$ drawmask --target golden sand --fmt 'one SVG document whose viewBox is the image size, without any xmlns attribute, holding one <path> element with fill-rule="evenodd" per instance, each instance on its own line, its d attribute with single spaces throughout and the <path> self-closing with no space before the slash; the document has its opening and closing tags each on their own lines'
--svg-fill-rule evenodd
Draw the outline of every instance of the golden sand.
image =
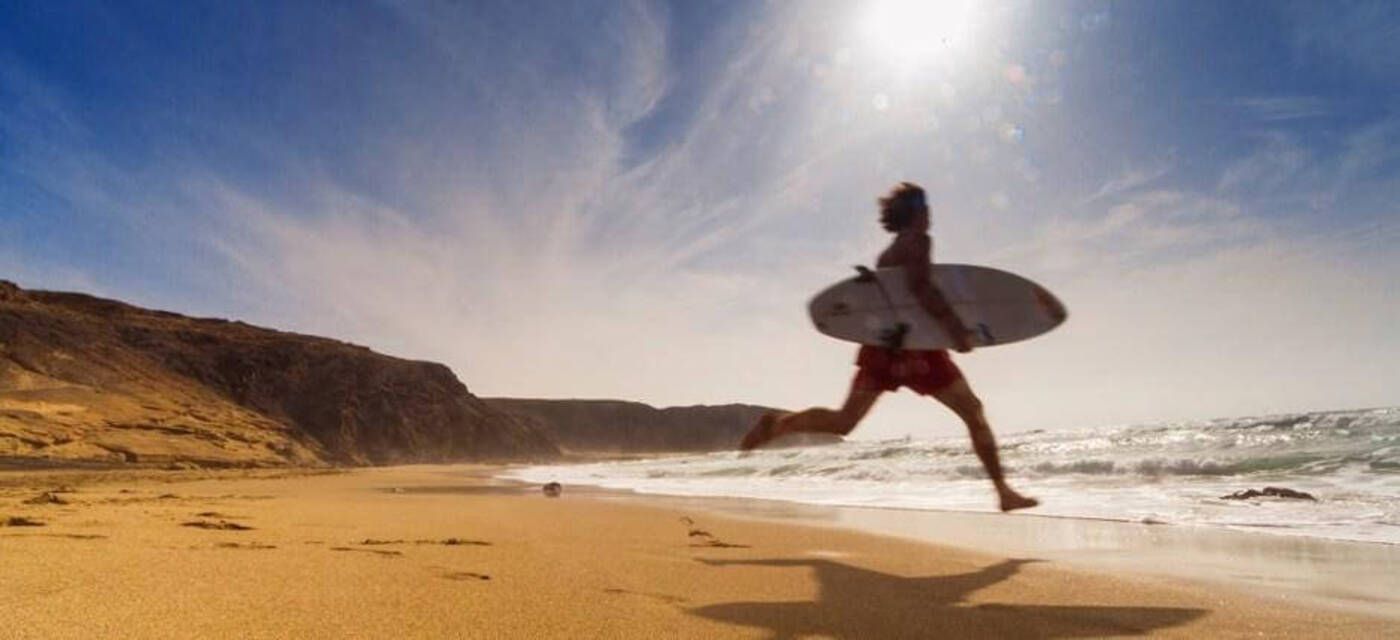
<svg viewBox="0 0 1400 640">
<path fill-rule="evenodd" d="M 1254 599 L 1226 589 L 1162 579 L 1075 570 L 1029 559 L 1011 559 L 855 532 L 736 519 L 633 501 L 624 503 L 568 487 L 557 500 L 463 476 L 466 467 L 398 467 L 315 474 L 257 472 L 116 474 L 9 473 L 0 476 L 0 526 L 16 517 L 45 525 L 0 527 L 0 638 L 189 637 L 299 638 L 398 637 L 469 638 L 705 638 L 738 637 L 946 638 L 957 637 L 1052 638 L 1152 635 L 1187 637 L 1394 637 L 1400 630 L 1395 621 Z"/>
</svg>

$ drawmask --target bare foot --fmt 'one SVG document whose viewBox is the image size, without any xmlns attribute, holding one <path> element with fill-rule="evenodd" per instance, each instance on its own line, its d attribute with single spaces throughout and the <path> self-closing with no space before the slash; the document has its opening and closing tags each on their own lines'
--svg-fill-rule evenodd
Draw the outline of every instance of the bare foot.
<svg viewBox="0 0 1400 640">
<path fill-rule="evenodd" d="M 1034 507 L 1039 504 L 1038 500 L 1024 496 L 1009 489 L 1000 492 L 1000 507 L 1001 511 L 1005 512 Z"/>
<path fill-rule="evenodd" d="M 746 451 L 760 446 L 772 440 L 777 434 L 774 428 L 780 413 L 770 411 L 764 413 L 741 441 L 739 448 Z"/>
</svg>

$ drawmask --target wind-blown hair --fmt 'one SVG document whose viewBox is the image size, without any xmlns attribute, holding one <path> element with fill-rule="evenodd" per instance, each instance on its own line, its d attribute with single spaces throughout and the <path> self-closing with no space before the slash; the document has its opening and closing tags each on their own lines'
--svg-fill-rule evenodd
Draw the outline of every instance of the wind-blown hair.
<svg viewBox="0 0 1400 640">
<path fill-rule="evenodd" d="M 917 214 L 927 208 L 925 193 L 921 187 L 909 182 L 901 182 L 886 196 L 882 197 L 878 200 L 880 212 L 880 222 L 883 228 L 891 232 L 897 232 L 903 230 Z"/>
</svg>

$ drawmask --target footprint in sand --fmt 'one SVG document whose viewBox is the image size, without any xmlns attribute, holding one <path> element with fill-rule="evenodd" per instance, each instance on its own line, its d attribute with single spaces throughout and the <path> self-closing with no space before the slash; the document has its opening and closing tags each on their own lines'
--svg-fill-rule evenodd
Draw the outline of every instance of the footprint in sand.
<svg viewBox="0 0 1400 640">
<path fill-rule="evenodd" d="M 40 537 L 59 538 L 81 540 L 91 540 L 108 539 L 107 535 L 91 534 L 53 533 L 18 533 L 16 534 L 4 534 L 8 537 Z"/>
<path fill-rule="evenodd" d="M 687 526 L 688 531 L 687 536 L 694 541 L 690 545 L 691 547 L 712 548 L 750 548 L 749 545 L 736 544 L 726 542 L 718 538 L 709 532 L 698 527 L 695 521 L 688 517 L 682 516 L 679 520 Z"/>
<path fill-rule="evenodd" d="M 453 537 L 439 540 L 429 539 L 419 539 L 410 541 L 401 539 L 395 539 L 389 540 L 368 538 L 363 540 L 358 544 L 368 546 L 404 544 L 411 544 L 422 545 L 427 544 L 451 546 L 491 546 L 492 543 L 486 541 L 457 538 Z"/>
<path fill-rule="evenodd" d="M 386 545 L 405 544 L 405 540 L 389 540 L 373 539 L 371 538 L 362 540 L 359 544 L 368 546 L 379 545 Z"/>
<path fill-rule="evenodd" d="M 450 546 L 491 546 L 492 543 L 485 541 L 456 538 L 448 538 L 440 540 L 418 540 L 414 542 L 417 544 L 438 544 Z"/>
<path fill-rule="evenodd" d="M 61 505 L 67 505 L 71 503 L 53 492 L 44 492 L 37 496 L 24 500 L 22 503 L 32 505 L 46 505 L 50 504 Z"/>
<path fill-rule="evenodd" d="M 30 518 L 19 516 L 7 517 L 0 526 L 17 527 L 32 527 L 47 526 L 44 522 Z"/>
<path fill-rule="evenodd" d="M 650 599 L 657 600 L 667 604 L 678 605 L 688 602 L 687 598 L 658 593 L 642 592 L 631 591 L 618 588 L 607 588 L 602 590 L 603 592 L 615 595 L 624 595 L 635 596 Z"/>
<path fill-rule="evenodd" d="M 335 551 L 346 551 L 372 553 L 383 556 L 392 557 L 399 557 L 403 555 L 402 552 L 394 550 L 368 549 L 364 549 L 348 547 L 328 547 L 328 549 Z"/>
<path fill-rule="evenodd" d="M 689 546 L 697 548 L 734 548 L 743 549 L 752 548 L 748 545 L 731 543 L 712 538 L 702 542 L 693 543 Z"/>
<path fill-rule="evenodd" d="M 223 542 L 213 545 L 217 548 L 241 549 L 254 550 L 263 550 L 276 549 L 276 545 L 271 545 L 254 542 L 249 543 L 227 542 Z"/>
<path fill-rule="evenodd" d="M 253 527 L 234 522 L 223 520 L 215 521 L 199 520 L 181 523 L 181 526 L 213 530 L 227 530 L 238 531 L 253 530 Z"/>
<path fill-rule="evenodd" d="M 457 571 L 459 572 L 447 572 L 440 574 L 441 578 L 460 581 L 487 581 L 491 580 L 490 575 L 473 572 Z"/>
</svg>

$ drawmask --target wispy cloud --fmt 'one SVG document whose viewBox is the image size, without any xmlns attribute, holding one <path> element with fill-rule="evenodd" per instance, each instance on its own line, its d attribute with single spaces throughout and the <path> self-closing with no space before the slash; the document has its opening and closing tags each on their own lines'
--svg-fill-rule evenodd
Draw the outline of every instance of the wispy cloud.
<svg viewBox="0 0 1400 640">
<path fill-rule="evenodd" d="M 1275 192 L 1297 180 L 1303 171 L 1309 168 L 1312 161 L 1310 151 L 1292 137 L 1285 134 L 1274 133 L 1261 136 L 1262 142 L 1249 154 L 1226 167 L 1217 184 L 1217 191 L 1224 192 L 1247 190 L 1255 192 Z"/>
<path fill-rule="evenodd" d="M 1243 215 L 1239 204 L 1212 195 L 1180 190 L 1155 189 L 1128 193 L 1105 202 L 1085 199 L 1093 204 L 1047 219 L 1031 241 L 999 250 L 992 259 L 1020 265 L 1040 273 L 1076 276 L 1106 270 L 1119 274 L 1135 273 L 1197 259 L 1203 255 L 1233 247 L 1267 241 L 1270 235 L 1267 225 L 1261 220 Z"/>
<path fill-rule="evenodd" d="M 808 295 L 874 255 L 887 238 L 875 223 L 874 198 L 899 179 L 928 185 L 936 210 L 937 259 L 988 263 L 1023 272 L 1059 292 L 1072 309 L 1072 323 L 1041 342 L 980 353 L 962 360 L 998 418 L 1018 426 L 1208 415 L 1290 405 L 1306 409 L 1381 397 L 1389 375 L 1365 363 L 1335 384 L 1309 389 L 1289 371 L 1288 357 L 1343 367 L 1341 354 L 1400 354 L 1384 323 L 1397 320 L 1393 289 L 1379 278 L 1400 268 L 1383 215 L 1396 199 L 1394 126 L 1379 124 L 1305 136 L 1293 129 L 1333 105 L 1294 94 L 1236 101 L 1240 126 L 1256 132 L 1219 152 L 1136 130 L 1100 132 L 1106 141 L 1142 137 L 1144 145 L 1090 144 L 1067 132 L 1092 130 L 1117 102 L 1083 100 L 1106 112 L 1066 113 L 1061 82 L 1070 72 L 1094 73 L 1093 64 L 1061 50 L 1022 55 L 995 35 L 1004 12 L 989 11 L 983 45 L 912 70 L 881 65 L 875 47 L 853 35 L 849 4 L 779 4 L 746 11 L 743 22 L 719 23 L 703 51 L 677 51 L 672 12 L 644 3 L 515 10 L 473 4 L 388 2 L 385 14 L 316 34 L 318 50 L 351 51 L 369 42 L 404 55 L 289 69 L 287 85 L 263 90 L 293 105 L 315 104 L 269 117 L 253 109 L 189 113 L 178 136 L 155 137 L 134 159 L 114 156 L 65 93 L 33 75 L 0 76 L 28 106 L 0 112 L 8 172 L 65 202 L 75 228 L 122 229 L 120 250 L 81 261 L 92 273 L 22 270 L 31 277 L 146 302 L 340 337 L 404 356 L 446 361 L 481 394 L 627 397 L 666 404 L 746 400 L 794 406 L 834 402 L 846 388 L 850 348 L 810 332 L 803 310 Z M 884 400 L 868 435 L 893 435 L 932 419 L 925 401 Z M 678 90 L 695 103 L 667 127 L 654 124 Z M 1077 42 L 1121 28 L 1117 21 L 1053 34 Z M 1332 319 L 1340 308 L 1360 338 L 1339 344 Z M 144 266 L 123 280 L 106 267 L 124 259 Z M 12 243 L 0 269 L 31 260 Z"/>
<path fill-rule="evenodd" d="M 1082 199 L 1079 204 L 1083 206 L 1105 198 L 1113 197 L 1148 186 L 1166 176 L 1173 169 L 1174 163 L 1168 159 L 1161 161 L 1146 169 L 1132 169 L 1106 182 L 1097 190 L 1087 197 Z"/>
<path fill-rule="evenodd" d="M 1263 96 L 1237 98 L 1231 101 L 1231 105 L 1245 112 L 1247 117 L 1268 123 L 1303 119 L 1327 116 L 1333 112 L 1331 105 L 1326 99 L 1312 96 Z"/>
</svg>

